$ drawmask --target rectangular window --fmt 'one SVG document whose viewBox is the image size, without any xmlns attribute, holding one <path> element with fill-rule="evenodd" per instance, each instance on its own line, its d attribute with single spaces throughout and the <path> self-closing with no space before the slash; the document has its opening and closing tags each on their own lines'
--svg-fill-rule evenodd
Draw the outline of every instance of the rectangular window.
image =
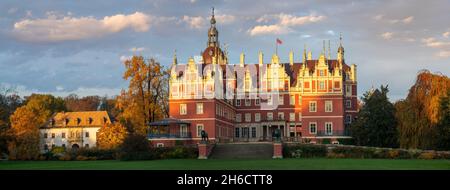
<svg viewBox="0 0 450 190">
<path fill-rule="evenodd" d="M 345 103 L 346 108 L 351 108 L 351 100 L 346 100 Z"/>
<path fill-rule="evenodd" d="M 238 138 L 240 137 L 240 128 L 235 128 L 235 137 Z"/>
<path fill-rule="evenodd" d="M 346 95 L 349 96 L 351 95 L 351 86 L 350 85 L 346 85 Z"/>
<path fill-rule="evenodd" d="M 295 121 L 295 113 L 290 113 L 289 121 L 290 120 L 291 121 Z"/>
<path fill-rule="evenodd" d="M 245 121 L 247 122 L 251 122 L 251 113 L 246 113 L 245 116 Z"/>
<path fill-rule="evenodd" d="M 203 103 L 197 103 L 196 106 L 196 110 L 197 114 L 203 114 Z"/>
<path fill-rule="evenodd" d="M 313 122 L 315 123 L 310 123 L 309 126 L 309 133 L 312 134 L 317 134 L 317 123 Z"/>
<path fill-rule="evenodd" d="M 48 133 L 44 133 L 44 138 L 48 138 Z"/>
<path fill-rule="evenodd" d="M 319 76 L 324 76 L 324 70 L 319 70 Z"/>
<path fill-rule="evenodd" d="M 242 137 L 249 137 L 249 128 L 245 127 L 246 128 L 242 128 Z"/>
<path fill-rule="evenodd" d="M 260 104 L 260 100 L 258 96 L 255 100 L 255 105 L 259 106 Z"/>
<path fill-rule="evenodd" d="M 62 138 L 66 138 L 66 133 L 63 133 L 61 134 Z"/>
<path fill-rule="evenodd" d="M 279 95 L 279 100 L 278 98 L 279 104 L 280 105 L 284 105 L 284 95 Z"/>
<path fill-rule="evenodd" d="M 260 120 L 261 122 L 260 113 L 255 113 L 255 122 L 260 122 Z"/>
<path fill-rule="evenodd" d="M 345 119 L 345 123 L 347 124 L 351 124 L 352 120 L 352 119 L 351 115 L 346 115 Z"/>
<path fill-rule="evenodd" d="M 332 135 L 333 131 L 332 127 L 332 123 L 330 122 L 326 122 L 325 125 L 325 134 L 328 135 Z"/>
<path fill-rule="evenodd" d="M 187 113 L 187 105 L 185 104 L 180 104 L 180 115 L 186 115 Z"/>
<path fill-rule="evenodd" d="M 312 112 L 316 112 L 317 110 L 316 105 L 317 107 L 317 102 L 315 101 L 310 101 L 309 104 L 309 111 Z"/>
<path fill-rule="evenodd" d="M 85 138 L 86 136 L 88 139 L 89 135 L 89 132 L 86 132 L 85 134 Z"/>
<path fill-rule="evenodd" d="M 204 125 L 202 124 L 197 124 L 196 128 L 197 130 L 197 137 L 201 137 L 201 133 L 204 129 Z"/>
<path fill-rule="evenodd" d="M 284 116 L 284 112 L 278 112 L 278 120 L 285 120 Z"/>
<path fill-rule="evenodd" d="M 183 137 L 188 137 L 188 133 L 189 135 L 188 130 L 187 124 L 180 124 L 180 135 L 183 139 Z"/>
<path fill-rule="evenodd" d="M 267 120 L 270 120 L 268 121 L 273 120 L 273 113 L 272 112 L 268 112 L 267 115 Z"/>
<path fill-rule="evenodd" d="M 55 138 L 55 133 L 52 133 L 51 136 L 51 138 Z"/>
<path fill-rule="evenodd" d="M 309 86 L 309 82 L 305 82 L 304 87 L 305 88 L 311 88 Z"/>
<path fill-rule="evenodd" d="M 89 148 L 89 144 L 85 144 L 85 148 Z"/>
<path fill-rule="evenodd" d="M 272 95 L 268 95 L 268 105 L 273 105 L 273 100 Z"/>
<path fill-rule="evenodd" d="M 325 101 L 325 112 L 332 112 L 332 101 Z"/>
<path fill-rule="evenodd" d="M 295 95 L 290 95 L 290 105 L 295 105 Z"/>
<path fill-rule="evenodd" d="M 250 106 L 251 104 L 251 100 L 247 97 L 245 100 L 245 106 Z"/>
<path fill-rule="evenodd" d="M 241 114 L 236 114 L 236 122 L 241 122 Z"/>
<path fill-rule="evenodd" d="M 335 81 L 334 84 L 334 88 L 340 88 L 340 82 L 339 81 Z"/>
<path fill-rule="evenodd" d="M 256 127 L 252 127 L 251 130 L 251 136 L 252 138 L 256 138 Z"/>
<path fill-rule="evenodd" d="M 299 121 L 302 121 L 302 114 L 303 113 L 299 112 Z"/>
<path fill-rule="evenodd" d="M 240 99 L 237 99 L 236 102 L 236 106 L 240 106 L 241 104 L 241 103 Z"/>
<path fill-rule="evenodd" d="M 324 90 L 325 88 L 325 82 L 323 81 L 319 81 L 319 88 L 320 90 Z"/>
</svg>

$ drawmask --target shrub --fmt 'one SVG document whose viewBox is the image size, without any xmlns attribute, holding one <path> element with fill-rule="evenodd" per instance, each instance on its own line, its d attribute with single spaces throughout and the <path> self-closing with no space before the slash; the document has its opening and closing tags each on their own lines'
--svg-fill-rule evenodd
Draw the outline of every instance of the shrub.
<svg viewBox="0 0 450 190">
<path fill-rule="evenodd" d="M 326 146 L 320 145 L 303 144 L 299 145 L 290 145 L 292 146 L 287 145 L 283 146 L 283 151 L 284 157 L 300 158 L 319 157 L 325 157 L 327 154 L 327 150 Z"/>
<path fill-rule="evenodd" d="M 418 157 L 418 159 L 425 159 L 429 160 L 430 159 L 434 159 L 436 156 L 435 152 L 425 152 L 421 153 Z"/>
<path fill-rule="evenodd" d="M 80 161 L 85 161 L 90 159 L 88 157 L 79 155 L 80 156 L 77 156 L 75 160 Z"/>
<path fill-rule="evenodd" d="M 322 142 L 322 144 L 331 144 L 331 140 L 329 139 L 323 139 Z"/>
<path fill-rule="evenodd" d="M 400 152 L 401 151 L 397 150 L 393 149 L 395 150 L 389 150 L 388 153 L 388 158 L 394 159 L 399 158 L 400 154 Z"/>
<path fill-rule="evenodd" d="M 65 147 L 53 147 L 51 151 L 52 154 L 60 154 L 66 152 L 66 151 Z"/>
<path fill-rule="evenodd" d="M 67 153 L 63 155 L 58 158 L 60 161 L 68 161 L 72 160 L 72 156 L 69 154 Z"/>
<path fill-rule="evenodd" d="M 354 139 L 352 138 L 349 138 L 345 139 L 340 139 L 338 140 L 339 144 L 346 145 L 355 145 Z"/>
</svg>

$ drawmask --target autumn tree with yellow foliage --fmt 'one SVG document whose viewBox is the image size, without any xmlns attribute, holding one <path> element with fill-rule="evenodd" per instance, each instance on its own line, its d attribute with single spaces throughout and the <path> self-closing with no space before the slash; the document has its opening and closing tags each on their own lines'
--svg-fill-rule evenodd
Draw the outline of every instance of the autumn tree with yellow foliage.
<svg viewBox="0 0 450 190">
<path fill-rule="evenodd" d="M 10 156 L 10 159 L 15 160 L 15 159 L 22 160 L 29 160 L 36 159 L 39 155 L 39 127 L 44 125 L 53 113 L 65 110 L 64 101 L 60 98 L 56 98 L 51 95 L 42 95 L 34 94 L 27 98 L 24 105 L 16 109 L 16 111 L 11 115 L 10 120 L 11 126 L 10 133 L 13 134 L 14 139 L 7 143 Z"/>
<path fill-rule="evenodd" d="M 113 124 L 107 124 L 100 128 L 97 134 L 97 144 L 100 149 L 115 149 L 122 145 L 123 141 L 124 141 L 128 134 L 127 129 L 121 124 L 117 122 Z"/>
<path fill-rule="evenodd" d="M 396 108 L 396 117 L 398 121 L 399 139 L 400 147 L 405 148 L 435 149 L 438 142 L 436 142 L 438 133 L 436 128 L 443 113 L 440 108 L 441 106 L 441 99 L 446 96 L 448 90 L 450 90 L 450 80 L 447 76 L 440 74 L 434 74 L 426 70 L 423 70 L 418 75 L 415 84 L 410 89 L 406 99 L 396 102 L 395 106 Z"/>
<path fill-rule="evenodd" d="M 122 90 L 116 101 L 116 107 L 121 110 L 121 114 L 119 114 L 119 119 L 127 128 L 130 132 L 145 135 L 147 126 L 148 123 L 168 116 L 167 106 L 168 102 L 168 91 L 168 72 L 154 58 L 147 60 L 142 56 L 134 56 L 130 59 L 125 61 L 124 64 L 126 69 L 123 76 L 124 79 L 129 81 L 129 85 L 127 90 Z"/>
</svg>

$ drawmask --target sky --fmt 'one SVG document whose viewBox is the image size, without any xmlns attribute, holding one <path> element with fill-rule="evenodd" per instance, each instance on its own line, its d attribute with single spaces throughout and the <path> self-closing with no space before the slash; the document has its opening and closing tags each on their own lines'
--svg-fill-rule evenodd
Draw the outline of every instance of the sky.
<svg viewBox="0 0 450 190">
<path fill-rule="evenodd" d="M 191 57 L 197 56 L 206 46 L 211 7 L 215 8 L 220 45 L 226 44 L 231 64 L 239 63 L 239 54 L 244 51 L 247 63 L 257 63 L 257 51 L 264 51 L 265 62 L 270 62 L 270 57 L 275 51 L 276 37 L 284 41 L 277 49 L 282 62 L 288 62 L 288 54 L 292 49 L 296 61 L 301 62 L 304 45 L 312 52 L 313 58 L 317 59 L 322 50 L 322 40 L 331 40 L 331 57 L 335 58 L 340 36 L 342 32 L 346 64 L 357 64 L 358 90 L 358 97 L 374 86 L 389 85 L 389 98 L 394 101 L 404 98 L 419 71 L 424 69 L 450 76 L 450 1 L 444 0 L 427 1 L 419 0 L 375 0 L 357 1 L 343 0 L 335 1 L 313 0 L 309 1 L 287 0 L 276 1 L 208 0 L 162 0 L 130 1 L 96 0 L 85 1 L 53 0 L 31 1 L 1 0 L 0 5 L 0 88 L 14 88 L 20 96 L 24 96 L 33 93 L 48 93 L 58 96 L 64 96 L 73 93 L 83 96 L 91 95 L 112 96 L 119 94 L 120 90 L 126 88 L 128 83 L 122 77 L 124 70 L 123 61 L 133 55 L 142 55 L 149 58 L 153 57 L 167 67 L 171 64 L 175 49 L 179 62 L 184 63 Z"/>
</svg>

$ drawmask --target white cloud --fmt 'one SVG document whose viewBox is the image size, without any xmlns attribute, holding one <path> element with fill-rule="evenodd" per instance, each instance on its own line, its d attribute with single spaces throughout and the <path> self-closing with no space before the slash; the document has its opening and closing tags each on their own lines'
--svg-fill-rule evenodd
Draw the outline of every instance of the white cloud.
<svg viewBox="0 0 450 190">
<path fill-rule="evenodd" d="M 301 35 L 302 38 L 308 38 L 312 37 L 312 36 L 308 34 Z"/>
<path fill-rule="evenodd" d="M 379 20 L 383 19 L 384 15 L 380 14 L 373 17 L 374 20 Z"/>
<path fill-rule="evenodd" d="M 122 55 L 123 56 L 119 56 L 121 57 L 119 58 L 122 63 L 128 60 L 131 60 L 132 56 L 128 56 Z"/>
<path fill-rule="evenodd" d="M 443 37 L 448 38 L 450 37 L 450 31 L 446 31 L 448 32 L 444 32 L 442 35 Z"/>
<path fill-rule="evenodd" d="M 409 16 L 407 17 L 406 17 L 402 19 L 397 19 L 389 20 L 389 23 L 394 24 L 401 23 L 405 24 L 409 24 L 413 22 L 414 18 L 413 16 Z"/>
<path fill-rule="evenodd" d="M 111 16 L 107 16 L 102 19 L 97 19 L 93 17 L 83 17 L 61 16 L 51 12 L 48 12 L 47 18 L 37 19 L 25 19 L 14 24 L 13 32 L 19 40 L 34 42 L 53 42 L 85 39 L 99 37 L 110 34 L 119 32 L 128 28 L 130 28 L 137 32 L 144 32 L 149 30 L 151 18 L 150 16 L 140 12 L 136 12 L 128 15 L 119 14 Z"/>
<path fill-rule="evenodd" d="M 385 32 L 381 34 L 381 37 L 384 39 L 388 40 L 393 38 L 394 33 L 390 32 Z"/>
<path fill-rule="evenodd" d="M 329 35 L 330 35 L 334 36 L 335 34 L 336 33 L 332 30 L 328 30 L 326 33 Z"/>
<path fill-rule="evenodd" d="M 197 29 L 201 29 L 205 27 L 206 27 L 206 19 L 202 17 L 198 16 L 197 17 L 193 17 L 185 15 L 184 15 L 182 19 L 183 22 L 187 23 L 190 28 Z"/>
<path fill-rule="evenodd" d="M 428 47 L 437 48 L 441 48 L 449 46 L 450 48 L 450 42 L 447 42 L 439 41 L 432 37 L 428 38 L 422 39 L 422 42 Z"/>
<path fill-rule="evenodd" d="M 236 17 L 232 15 L 223 14 L 221 15 L 215 15 L 215 17 L 217 21 L 217 23 L 222 24 L 228 24 L 233 23 L 236 19 Z"/>
<path fill-rule="evenodd" d="M 450 51 L 441 50 L 441 51 L 436 54 L 436 56 L 443 58 L 445 58 L 450 57 Z"/>
<path fill-rule="evenodd" d="M 289 28 L 284 26 L 276 25 L 258 25 L 248 31 L 251 36 L 269 34 L 286 34 L 291 32 L 293 31 Z"/>
<path fill-rule="evenodd" d="M 60 85 L 58 86 L 56 86 L 56 90 L 59 91 L 63 91 L 64 89 L 64 87 Z"/>
<path fill-rule="evenodd" d="M 313 14 L 305 16 L 296 16 L 288 14 L 281 13 L 277 15 L 264 15 L 256 20 L 256 22 L 261 23 L 266 23 L 276 19 L 276 23 L 271 25 L 258 25 L 254 27 L 248 31 L 251 36 L 257 35 L 272 34 L 285 34 L 293 32 L 293 30 L 291 27 L 299 26 L 311 23 L 319 22 L 325 19 L 326 17 L 321 15 L 317 16 Z"/>
<path fill-rule="evenodd" d="M 145 50 L 145 48 L 143 47 L 133 47 L 129 49 L 129 51 L 134 52 L 141 52 Z"/>
</svg>

